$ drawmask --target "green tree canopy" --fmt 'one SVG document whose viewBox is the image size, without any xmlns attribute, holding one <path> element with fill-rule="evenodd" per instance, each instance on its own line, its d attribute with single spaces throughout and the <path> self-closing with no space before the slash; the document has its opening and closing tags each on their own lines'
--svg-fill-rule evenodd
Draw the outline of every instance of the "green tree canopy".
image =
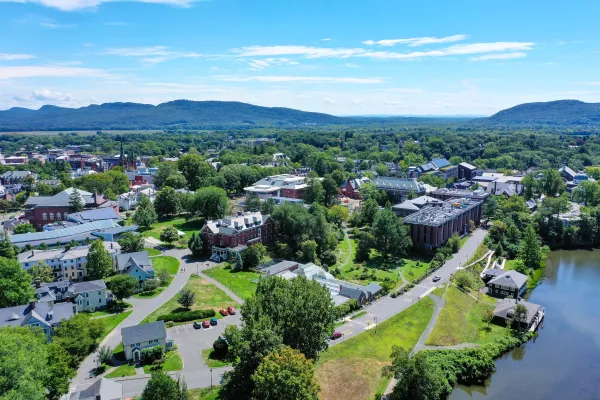
<svg viewBox="0 0 600 400">
<path fill-rule="evenodd" d="M 167 399 L 172 400 L 188 400 L 187 386 L 185 381 L 179 379 L 176 381 L 164 372 L 154 372 L 143 391 L 142 396 L 142 400 L 163 400 Z"/>
<path fill-rule="evenodd" d="M 122 300 L 126 298 L 130 297 L 134 295 L 138 287 L 138 283 L 137 279 L 133 276 L 124 274 L 121 274 L 116 276 L 111 279 L 108 285 L 109 288 L 113 294 L 118 300 Z"/>
<path fill-rule="evenodd" d="M 121 247 L 121 253 L 127 253 L 143 251 L 144 247 L 144 237 L 138 233 L 130 232 L 125 232 L 119 237 L 118 242 Z"/>
<path fill-rule="evenodd" d="M 180 199 L 175 190 L 175 189 L 169 186 L 164 186 L 157 194 L 154 203 L 154 208 L 159 217 L 163 218 L 171 215 L 175 215 L 181 213 L 181 208 Z"/>
<path fill-rule="evenodd" d="M 105 248 L 102 239 L 97 239 L 92 242 L 88 253 L 86 266 L 87 276 L 90 280 L 103 279 L 111 275 L 113 271 L 112 264 L 113 260 L 109 252 Z"/>
<path fill-rule="evenodd" d="M 133 217 L 133 222 L 141 227 L 145 229 L 149 229 L 152 224 L 157 221 L 157 214 L 155 210 L 154 206 L 146 196 L 142 195 L 136 209 L 135 213 Z"/>
<path fill-rule="evenodd" d="M 227 194 L 223 189 L 215 187 L 205 187 L 197 190 L 190 202 L 190 212 L 196 215 L 200 215 L 212 220 L 222 218 L 229 212 L 229 200 Z"/>
<path fill-rule="evenodd" d="M 182 156 L 178 162 L 178 167 L 188 184 L 189 189 L 194 191 L 205 185 L 205 181 L 212 176 L 216 175 L 216 171 L 212 166 L 202 159 L 202 158 L 199 154 L 189 153 Z"/>
<path fill-rule="evenodd" d="M 35 290 L 33 289 L 31 276 L 21 265 L 17 260 L 0 257 L 0 308 L 19 305 L 27 304 L 30 300 L 34 298 Z"/>
</svg>

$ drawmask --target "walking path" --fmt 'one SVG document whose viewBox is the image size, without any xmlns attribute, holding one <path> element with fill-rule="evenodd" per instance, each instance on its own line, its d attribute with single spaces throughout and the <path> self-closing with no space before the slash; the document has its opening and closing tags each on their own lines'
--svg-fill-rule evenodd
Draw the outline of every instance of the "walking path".
<svg viewBox="0 0 600 400">
<path fill-rule="evenodd" d="M 198 272 L 198 275 L 212 284 L 216 286 L 226 293 L 229 297 L 235 301 L 240 305 L 244 303 L 244 300 L 242 299 L 227 287 L 216 280 L 208 276 L 201 272 Z"/>
</svg>

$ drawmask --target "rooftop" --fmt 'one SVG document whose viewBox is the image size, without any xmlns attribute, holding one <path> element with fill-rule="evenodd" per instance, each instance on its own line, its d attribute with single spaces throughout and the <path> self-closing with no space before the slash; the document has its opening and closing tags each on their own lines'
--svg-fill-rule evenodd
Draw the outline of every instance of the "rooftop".
<svg viewBox="0 0 600 400">
<path fill-rule="evenodd" d="M 123 344 L 126 346 L 151 340 L 165 338 L 167 337 L 164 321 L 156 321 L 156 322 L 122 328 L 121 332 Z"/>
<path fill-rule="evenodd" d="M 419 211 L 404 218 L 404 223 L 411 224 L 415 224 L 431 226 L 438 226 L 449 221 L 478 206 L 482 202 L 476 200 L 464 199 L 454 199 L 445 201 L 441 206 L 426 206 Z"/>
<path fill-rule="evenodd" d="M 54 243 L 68 237 L 92 232 L 97 230 L 111 228 L 117 224 L 112 220 L 102 220 L 91 222 L 56 230 L 30 233 L 9 235 L 11 242 L 18 245 L 21 243 L 32 242 L 48 242 L 48 244 Z"/>
<path fill-rule="evenodd" d="M 207 221 L 202 230 L 203 231 L 207 228 L 213 233 L 230 234 L 248 229 L 265 223 L 269 217 L 269 215 L 264 215 L 259 212 L 250 212 L 235 216 L 229 216 L 222 219 Z"/>
<path fill-rule="evenodd" d="M 378 189 L 396 189 L 411 190 L 415 192 L 423 192 L 425 189 L 422 183 L 417 181 L 416 179 L 403 178 L 383 177 L 377 177 L 374 182 Z"/>
</svg>

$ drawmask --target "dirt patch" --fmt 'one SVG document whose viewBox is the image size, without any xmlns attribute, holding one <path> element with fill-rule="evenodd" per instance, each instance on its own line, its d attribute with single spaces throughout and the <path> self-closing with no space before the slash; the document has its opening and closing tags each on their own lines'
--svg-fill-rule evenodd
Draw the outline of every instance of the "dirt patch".
<svg viewBox="0 0 600 400">
<path fill-rule="evenodd" d="M 359 400 L 370 399 L 374 396 L 378 386 L 382 379 L 382 368 L 389 363 L 367 358 L 344 358 L 346 359 L 328 361 L 318 368 L 316 376 L 321 387 L 320 398 L 323 400 Z"/>
</svg>

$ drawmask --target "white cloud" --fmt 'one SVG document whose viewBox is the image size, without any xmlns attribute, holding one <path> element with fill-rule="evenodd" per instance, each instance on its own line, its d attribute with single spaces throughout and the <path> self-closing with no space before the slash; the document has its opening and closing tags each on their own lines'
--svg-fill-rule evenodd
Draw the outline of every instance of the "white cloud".
<svg viewBox="0 0 600 400">
<path fill-rule="evenodd" d="M 47 89 L 41 89 L 39 90 L 35 90 L 31 93 L 26 95 L 17 95 L 13 96 L 13 100 L 22 103 L 33 103 L 37 102 L 54 103 L 58 103 L 73 102 L 73 97 L 71 94 L 54 91 Z"/>
<path fill-rule="evenodd" d="M 274 66 L 291 65 L 295 65 L 299 64 L 299 63 L 288 58 L 267 58 L 265 59 L 257 59 L 251 60 L 249 64 L 253 70 L 261 70 L 267 67 Z"/>
<path fill-rule="evenodd" d="M 4 66 L 0 66 L 0 79 L 30 78 L 31 77 L 95 77 L 109 77 L 108 73 L 100 69 L 70 67 L 54 66 L 14 66 L 8 67 Z"/>
<path fill-rule="evenodd" d="M 63 11 L 72 11 L 84 9 L 94 8 L 103 3 L 123 1 L 133 1 L 146 3 L 163 4 L 178 6 L 183 7 L 188 7 L 197 0 L 0 0 L 0 2 L 33 3 L 48 7 L 56 8 Z"/>
<path fill-rule="evenodd" d="M 321 39 L 321 41 L 330 41 L 333 39 L 331 38 L 325 38 Z"/>
<path fill-rule="evenodd" d="M 345 63 L 344 66 L 348 68 L 361 69 L 361 67 L 359 65 L 351 63 Z"/>
<path fill-rule="evenodd" d="M 54 29 L 73 28 L 77 26 L 73 24 L 62 24 L 54 22 L 49 21 L 45 21 L 40 23 L 41 26 L 48 28 Z"/>
<path fill-rule="evenodd" d="M 226 75 L 222 76 L 215 76 L 216 79 L 224 81 L 237 82 L 259 81 L 262 82 L 290 82 L 313 83 L 341 83 L 364 84 L 373 84 L 382 83 L 385 81 L 380 78 L 364 78 L 342 77 L 327 77 L 305 76 L 235 76 Z"/>
<path fill-rule="evenodd" d="M 116 21 L 112 22 L 107 22 L 103 25 L 112 26 L 123 26 L 130 25 L 126 22 L 123 22 Z"/>
<path fill-rule="evenodd" d="M 475 61 L 496 60 L 505 60 L 510 59 L 523 58 L 527 56 L 527 53 L 523 52 L 508 52 L 510 53 L 489 54 L 481 56 L 471 58 L 471 60 Z"/>
<path fill-rule="evenodd" d="M 28 54 L 16 54 L 0 53 L 0 61 L 10 61 L 19 60 L 30 59 L 35 58 L 35 56 Z"/>
<path fill-rule="evenodd" d="M 371 40 L 364 41 L 361 43 L 368 45 L 377 45 L 386 47 L 393 46 L 397 44 L 406 44 L 411 47 L 415 47 L 429 44 L 450 43 L 464 40 L 468 37 L 465 35 L 455 35 L 451 36 L 439 38 L 435 37 L 403 38 L 405 39 L 387 39 L 375 41 Z"/>
<path fill-rule="evenodd" d="M 107 54 L 128 57 L 143 57 L 142 62 L 154 64 L 163 62 L 169 60 L 180 58 L 196 58 L 203 57 L 203 55 L 195 52 L 181 52 L 169 50 L 169 48 L 165 46 L 150 46 L 148 47 L 116 48 L 107 49 Z"/>
</svg>

